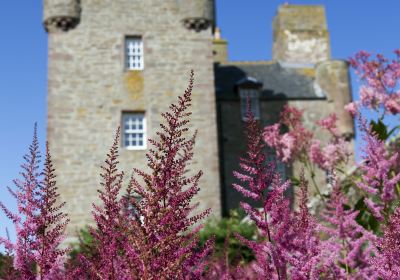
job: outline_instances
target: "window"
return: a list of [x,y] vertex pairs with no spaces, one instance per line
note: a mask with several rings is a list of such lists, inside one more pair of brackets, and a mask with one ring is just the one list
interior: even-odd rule
[[128,70],[143,70],[144,68],[143,51],[143,42],[141,37],[126,37],[125,42],[125,69]]
[[276,170],[280,175],[283,181],[287,179],[286,168],[285,163],[284,163],[280,160],[277,158],[276,153],[274,150],[270,149],[267,152],[267,159],[266,157],[267,163],[274,162]]
[[145,118],[144,113],[123,113],[122,121],[123,133],[123,147],[130,150],[141,150],[146,149],[147,140],[146,137],[146,122]]
[[240,89],[239,92],[240,92],[241,104],[241,112],[242,120],[247,120],[248,109],[250,109],[250,111],[253,115],[255,120],[260,118],[259,92],[257,89]]
[[262,89],[263,84],[256,79],[252,77],[245,77],[237,82],[235,85],[238,91],[240,97],[241,107],[241,116],[242,120],[246,121],[249,108],[255,119],[260,119],[260,106],[259,102],[261,87]]

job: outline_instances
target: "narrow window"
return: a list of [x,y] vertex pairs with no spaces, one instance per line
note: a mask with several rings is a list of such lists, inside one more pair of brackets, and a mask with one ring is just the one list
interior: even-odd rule
[[122,121],[123,133],[122,139],[123,141],[123,147],[130,150],[141,150],[146,149],[147,136],[146,135],[146,121],[144,113],[123,113]]
[[250,111],[254,117],[254,119],[259,119],[260,117],[259,91],[256,89],[240,89],[241,108],[241,112],[242,120],[247,120],[248,109]]
[[247,120],[248,110],[252,113],[255,119],[260,119],[260,101],[259,103],[261,89],[263,84],[256,79],[252,77],[245,77],[237,82],[235,86],[236,86],[240,98],[241,116],[242,120],[245,121]]
[[284,163],[280,160],[277,158],[275,150],[269,149],[267,151],[267,157],[266,159],[268,164],[272,162],[275,164],[276,171],[280,174],[282,180],[286,180],[287,178],[286,168],[285,163]]
[[144,69],[143,48],[143,41],[141,37],[133,36],[129,36],[131,37],[126,37],[125,42],[125,69],[128,70],[142,70]]

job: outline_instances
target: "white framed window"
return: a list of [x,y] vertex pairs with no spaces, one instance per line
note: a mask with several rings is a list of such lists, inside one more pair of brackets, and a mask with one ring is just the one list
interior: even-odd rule
[[146,125],[146,121],[144,113],[132,113],[126,112],[128,113],[123,113],[122,118],[122,126],[123,130],[122,141],[123,147],[129,150],[142,150],[146,149],[147,145]]
[[135,36],[129,36],[125,38],[125,69],[128,70],[143,70],[144,68],[143,47],[143,41],[141,37]]
[[243,121],[247,121],[247,112],[249,108],[252,113],[255,119],[260,119],[260,113],[259,94],[259,90],[257,89],[245,88],[241,88],[240,87],[239,92],[241,103],[241,116]]

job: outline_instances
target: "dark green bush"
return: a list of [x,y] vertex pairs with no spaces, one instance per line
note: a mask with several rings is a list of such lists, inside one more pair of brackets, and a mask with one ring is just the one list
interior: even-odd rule
[[226,253],[230,264],[235,266],[239,263],[247,263],[254,259],[254,256],[251,250],[246,246],[240,243],[235,236],[235,234],[239,234],[249,240],[254,240],[256,237],[256,226],[249,221],[244,221],[243,219],[245,215],[242,211],[236,210],[231,210],[229,218],[215,219],[209,220],[199,234],[200,240],[200,244],[203,245],[205,241],[215,235],[215,249],[214,254],[216,258],[222,258]]

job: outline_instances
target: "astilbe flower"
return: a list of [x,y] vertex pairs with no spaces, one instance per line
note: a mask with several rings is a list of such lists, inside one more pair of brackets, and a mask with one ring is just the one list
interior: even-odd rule
[[360,88],[360,100],[352,103],[345,108],[354,115],[358,113],[358,108],[362,106],[374,110],[378,111],[382,109],[383,113],[396,114],[400,113],[400,91],[399,87],[400,73],[400,50],[395,51],[396,58],[392,60],[387,59],[383,55],[379,54],[374,57],[369,53],[362,51],[356,54],[355,57],[350,59],[350,63],[351,65],[359,76],[363,84]]
[[42,174],[43,178],[38,195],[39,205],[38,203],[39,213],[37,219],[37,224],[36,239],[38,246],[36,254],[37,274],[37,279],[44,280],[64,279],[63,272],[63,266],[65,259],[65,255],[69,250],[69,248],[59,249],[60,245],[64,238],[65,229],[69,221],[67,214],[62,212],[65,202],[58,203],[59,198],[58,189],[56,185],[54,169],[49,148],[49,143],[46,143],[46,157]]
[[364,134],[363,138],[365,145],[362,149],[364,153],[362,158],[363,160],[359,167],[362,172],[361,181],[357,182],[356,184],[359,188],[367,193],[369,197],[365,199],[365,203],[373,216],[379,220],[382,220],[389,214],[390,206],[396,198],[395,188],[397,183],[400,181],[400,173],[393,172],[398,163],[399,158],[399,154],[396,152],[392,154],[389,152],[384,142],[366,126],[365,122],[360,124]]
[[259,124],[254,118],[251,112],[248,112],[248,117],[246,122],[245,131],[247,142],[247,151],[245,156],[240,158],[240,172],[236,171],[234,175],[241,183],[232,186],[244,196],[252,199],[263,206],[260,210],[242,201],[241,206],[254,222],[258,228],[262,240],[260,242],[247,240],[239,235],[236,237],[251,249],[252,249],[256,257],[256,261],[250,266],[258,275],[256,279],[285,279],[287,276],[287,262],[285,256],[286,252],[290,250],[292,234],[289,224],[291,223],[289,200],[284,197],[284,193],[289,186],[289,182],[282,183],[279,175],[275,170],[274,163],[266,164],[265,148]]
[[[300,159],[304,157],[313,136],[312,132],[311,132],[304,127],[301,120],[303,112],[293,107],[286,105],[280,115],[280,123],[265,127],[263,133],[264,139],[268,146],[275,150],[279,159],[286,163],[291,162],[296,159]],[[280,134],[280,130],[283,126],[290,130],[286,133]]]
[[225,239],[222,254],[222,256],[218,256],[216,255],[209,258],[207,262],[207,270],[201,279],[208,280],[243,280],[247,280],[254,279],[257,274],[254,270],[251,269],[251,265],[245,264],[239,265],[239,264],[235,267],[232,266],[229,261],[229,255],[228,250],[230,238],[230,232],[228,229],[228,233]]
[[7,248],[14,253],[14,266],[20,275],[21,279],[36,279],[33,268],[35,264],[35,250],[37,249],[35,237],[37,229],[37,225],[38,203],[36,194],[39,190],[39,174],[40,154],[37,136],[37,130],[35,125],[33,140],[29,148],[29,153],[24,156],[25,163],[21,165],[22,170],[21,175],[24,180],[13,180],[16,187],[16,192],[10,188],[7,189],[17,201],[18,213],[13,213],[6,208],[4,204],[0,202],[0,207],[10,220],[13,222],[16,229],[16,243],[12,244],[9,240],[5,239],[0,240]]
[[304,172],[301,172],[300,177],[299,192],[299,210],[294,212],[294,217],[292,221],[292,225],[294,233],[294,237],[292,241],[293,247],[292,251],[287,253],[286,257],[290,265],[290,271],[291,279],[300,280],[319,279],[320,275],[327,273],[327,269],[321,265],[322,254],[320,241],[317,230],[317,221],[310,213],[307,205],[308,203],[308,184],[304,176]]
[[356,218],[360,211],[353,211],[350,207],[346,207],[347,199],[344,194],[338,181],[334,177],[333,184],[333,191],[324,211],[321,215],[325,222],[319,224],[318,229],[327,236],[327,239],[321,241],[321,246],[323,253],[321,260],[325,269],[326,273],[324,277],[328,279],[376,279],[376,272],[369,264],[370,258],[376,251],[374,246],[375,236],[357,223]]
[[341,136],[336,124],[337,120],[336,114],[332,113],[327,118],[317,121],[317,125],[324,129],[328,131],[330,135],[330,140],[325,146],[321,147],[321,141],[317,139],[313,139],[309,148],[309,156],[312,162],[316,164],[320,168],[327,171],[331,171],[335,169],[340,163],[346,163],[350,155],[349,147],[348,146],[348,142]]
[[[204,270],[205,258],[210,252],[212,245],[212,241],[207,242],[203,249],[197,247],[198,239],[196,235],[200,228],[197,223],[210,213],[210,209],[191,216],[191,214],[198,204],[192,205],[191,200],[200,191],[199,182],[202,172],[197,172],[192,175],[188,175],[189,168],[193,155],[196,133],[191,138],[187,139],[190,112],[188,111],[191,105],[191,96],[194,80],[192,71],[189,85],[184,94],[179,99],[177,103],[170,105],[168,112],[161,114],[166,123],[160,125],[163,131],[157,133],[159,140],[149,139],[152,147],[147,154],[148,164],[151,172],[147,173],[138,169],[134,169],[134,174],[131,179],[127,197],[131,197],[135,194],[140,196],[140,202],[134,199],[129,200],[133,210],[130,214],[134,217],[130,220],[130,230],[128,241],[133,247],[131,254],[132,258],[140,261],[135,271],[137,279],[198,279]],[[142,180],[136,179],[138,175]]]
[[58,197],[54,171],[48,145],[46,149],[46,156],[44,170],[41,174],[39,170],[40,157],[39,146],[37,138],[37,130],[35,125],[33,140],[29,148],[29,153],[23,157],[26,163],[21,166],[23,170],[21,173],[23,180],[15,180],[16,190],[8,189],[17,201],[18,213],[13,213],[6,208],[4,204],[0,202],[0,207],[13,222],[16,228],[16,242],[12,243],[7,239],[1,238],[0,243],[4,244],[8,252],[14,259],[14,268],[15,272],[14,276],[10,275],[8,279],[62,279],[62,268],[63,258],[67,249],[59,249],[58,247],[63,239],[63,233],[68,220],[66,216],[61,210],[64,204],[57,202]]
[[371,264],[376,271],[379,277],[384,280],[395,280],[400,279],[400,210],[398,207],[392,214],[388,223],[384,228],[383,237],[378,238],[376,245],[378,249],[375,256],[371,260]]
[[128,221],[123,213],[123,204],[120,196],[122,187],[123,173],[118,170],[118,152],[120,129],[118,129],[112,146],[105,162],[100,168],[104,171],[100,174],[102,179],[101,186],[102,188],[98,190],[99,195],[102,205],[97,205],[93,204],[93,215],[95,222],[95,227],[89,227],[89,231],[93,237],[94,250],[97,254],[91,256],[83,255],[79,256],[82,266],[75,271],[70,272],[78,278],[84,278],[85,273],[80,269],[85,268],[91,279],[108,279],[112,280],[121,279],[136,279],[134,275],[130,275],[129,266],[131,263],[126,257],[126,253],[129,249],[129,245],[126,234]]

